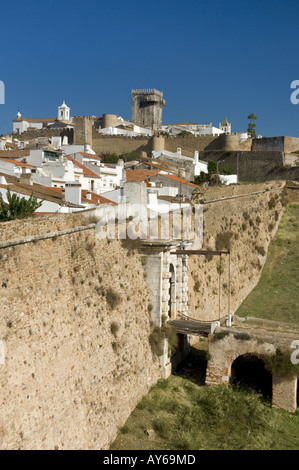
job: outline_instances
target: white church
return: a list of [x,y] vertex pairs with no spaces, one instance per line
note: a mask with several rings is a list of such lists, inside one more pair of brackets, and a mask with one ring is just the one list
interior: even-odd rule
[[23,118],[19,110],[16,117],[13,121],[13,133],[21,134],[29,130],[48,128],[73,128],[73,120],[70,114],[70,107],[67,106],[63,100],[62,106],[58,106],[58,114],[56,118]]

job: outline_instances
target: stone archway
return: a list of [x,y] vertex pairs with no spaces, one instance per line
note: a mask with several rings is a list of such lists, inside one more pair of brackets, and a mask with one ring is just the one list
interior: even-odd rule
[[[214,334],[210,335],[208,341],[210,357],[208,361],[205,384],[209,386],[217,385],[223,383],[228,384],[233,381],[237,374],[237,368],[240,356],[245,357],[249,355],[260,358],[264,355],[272,355],[276,353],[278,344],[274,344],[267,341],[261,341],[261,338],[257,336],[244,335],[239,331],[222,328]],[[296,397],[297,393],[297,376],[281,376],[273,372],[272,381],[272,389],[268,396],[272,391],[272,406],[277,408],[284,409],[291,412],[295,412],[297,407]],[[243,360],[244,368],[247,362]],[[223,335],[216,335],[222,331]]]
[[231,368],[229,382],[232,385],[237,385],[243,388],[249,388],[253,389],[262,395],[267,400],[272,400],[272,375],[265,367],[263,360],[254,354],[244,354],[237,357],[232,363]]

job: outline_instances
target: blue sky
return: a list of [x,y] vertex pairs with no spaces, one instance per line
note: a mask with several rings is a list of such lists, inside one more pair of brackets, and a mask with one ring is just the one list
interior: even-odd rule
[[0,133],[10,132],[19,106],[24,117],[57,117],[57,107],[64,99],[71,108],[71,115],[101,115],[105,113],[114,113],[131,120],[131,88],[155,88],[163,91],[166,105],[163,111],[163,124],[186,121],[201,123],[212,122],[216,127],[226,114],[234,132],[247,130],[249,113],[257,115],[257,133],[265,136],[286,135],[299,136],[299,106],[291,103],[291,82],[299,78],[298,46],[299,32],[298,24],[299,0],[263,0],[193,1],[161,0],[141,1],[64,0],[43,2],[32,0],[25,1],[2,2],[0,35],[1,53],[0,79],[5,85],[5,104],[0,104]]

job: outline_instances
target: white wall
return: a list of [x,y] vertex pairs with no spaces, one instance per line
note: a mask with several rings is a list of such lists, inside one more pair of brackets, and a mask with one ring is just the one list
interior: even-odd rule
[[91,149],[89,145],[62,145],[61,148],[63,150],[63,154],[69,156],[77,153],[78,152],[82,152],[94,154],[96,153]]
[[[60,210],[61,206],[59,204],[48,201],[43,201],[42,205],[35,211],[38,212],[52,212],[50,213],[60,212]],[[8,202],[6,197],[7,191],[5,188],[0,188],[0,192],[5,202]],[[22,200],[23,196],[27,201],[30,197],[31,196],[24,195],[17,193],[16,192],[11,190],[11,194],[17,194]],[[40,200],[42,199],[37,199],[38,202],[42,201]]]
[[234,175],[219,175],[220,180],[222,184],[230,185],[231,184],[236,184],[238,183],[238,179],[236,174],[232,174]]
[[18,177],[21,175],[22,171],[22,167],[19,167],[13,164],[14,163],[7,162],[3,160],[0,160],[0,171],[9,175]]

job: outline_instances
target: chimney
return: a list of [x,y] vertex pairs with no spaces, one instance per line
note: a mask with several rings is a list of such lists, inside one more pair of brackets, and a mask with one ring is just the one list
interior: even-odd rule
[[181,155],[181,148],[177,148],[177,154]]
[[81,205],[81,184],[74,182],[67,182],[65,185],[65,201],[80,205]]
[[87,199],[90,200],[92,199],[92,197],[91,193],[87,193],[86,196]]
[[20,183],[23,184],[29,185],[33,185],[32,176],[31,172],[29,173],[25,173],[23,170],[20,176]]
[[199,162],[199,151],[195,151],[194,154],[195,165],[197,165]]

